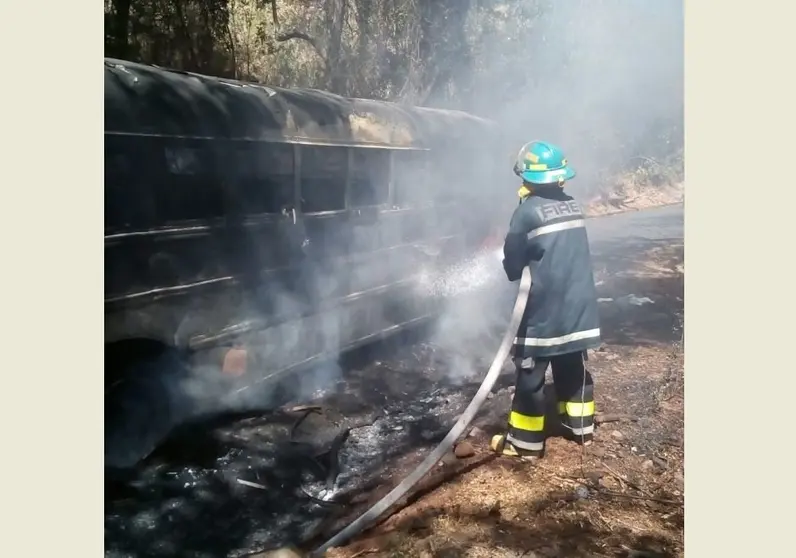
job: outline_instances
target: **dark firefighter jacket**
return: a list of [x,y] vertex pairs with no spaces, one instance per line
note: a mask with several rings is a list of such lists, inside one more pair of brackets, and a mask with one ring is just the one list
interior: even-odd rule
[[505,241],[503,266],[509,281],[520,280],[524,266],[529,265],[532,276],[532,284],[526,309],[514,343],[514,357],[522,359],[547,357],[590,349],[600,346],[599,314],[588,240],[583,214],[574,199],[557,187],[554,191],[536,193],[524,199],[514,212]]

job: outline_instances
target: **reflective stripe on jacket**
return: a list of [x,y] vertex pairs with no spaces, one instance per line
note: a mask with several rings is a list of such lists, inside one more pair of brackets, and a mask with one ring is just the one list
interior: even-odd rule
[[519,280],[524,266],[530,266],[533,281],[526,310],[515,340],[514,355],[521,358],[538,358],[586,350],[601,345],[597,297],[584,216],[577,202],[560,188],[555,187],[550,191],[539,191],[521,201],[513,215],[505,241],[503,265],[509,281]]

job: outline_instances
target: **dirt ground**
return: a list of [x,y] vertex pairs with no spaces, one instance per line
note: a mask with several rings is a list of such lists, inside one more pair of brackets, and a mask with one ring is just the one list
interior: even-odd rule
[[[494,395],[488,412],[476,419],[476,426],[459,448],[464,458],[448,456],[388,518],[347,545],[327,552],[329,558],[382,557],[418,557],[422,558],[477,557],[671,557],[683,555],[684,472],[683,459],[683,348],[682,343],[683,245],[667,243],[646,248],[629,269],[618,276],[610,270],[596,271],[604,317],[605,346],[591,355],[588,364],[595,378],[598,421],[594,444],[584,449],[561,438],[552,419],[545,459],[535,466],[491,454],[487,444],[492,434],[503,430],[513,388],[505,388]],[[380,496],[375,495],[351,508],[349,520]],[[635,299],[621,298],[620,293],[635,293]],[[417,463],[406,462],[407,473]]]

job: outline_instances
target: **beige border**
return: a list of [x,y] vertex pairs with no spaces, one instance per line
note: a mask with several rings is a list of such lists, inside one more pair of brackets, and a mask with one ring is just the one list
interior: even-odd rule
[[[793,399],[788,392],[796,369],[788,349],[794,346],[792,309],[794,276],[791,270],[792,238],[794,190],[788,177],[793,157],[794,90],[793,63],[796,5],[788,2],[708,2],[693,0],[686,3],[686,47],[685,70],[686,96],[686,374],[686,546],[689,557],[780,556],[792,555],[793,482],[787,476],[792,466],[791,448],[783,426],[794,421],[789,407],[771,403]],[[776,173],[743,171],[747,157],[760,156],[782,170]]]
[[[796,6],[786,2],[692,2],[686,6],[687,232],[687,547],[692,557],[789,555],[792,510],[785,435],[793,414],[784,405],[768,405],[773,398],[786,403],[794,365],[787,350],[794,325],[788,315],[793,275],[781,264],[793,250],[786,228],[793,222],[789,169],[794,141],[791,125],[794,101],[792,47]],[[101,374],[102,302],[102,174],[101,170],[102,76],[99,67],[102,45],[102,11],[90,2],[3,3],[3,136],[3,234],[6,349],[4,384],[3,502],[6,512],[0,554],[4,556],[102,556]]]
[[53,556],[98,557],[103,556],[102,497],[102,339],[103,335],[102,174],[103,77],[100,67],[103,44],[103,11],[97,2],[56,2],[42,3],[6,1],[0,10],[2,91],[2,215],[3,339],[2,430],[3,526],[0,530],[0,557]]

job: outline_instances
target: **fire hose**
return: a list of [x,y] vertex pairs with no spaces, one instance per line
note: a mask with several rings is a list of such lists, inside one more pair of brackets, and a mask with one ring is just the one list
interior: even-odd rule
[[409,475],[380,500],[351,523],[309,554],[313,557],[321,557],[328,549],[346,542],[369,526],[408,492],[413,487],[442,459],[468,427],[487,398],[497,380],[511,347],[525,310],[532,282],[530,268],[524,267],[516,300],[510,321],[497,352],[483,381],[470,403],[443,440]]

